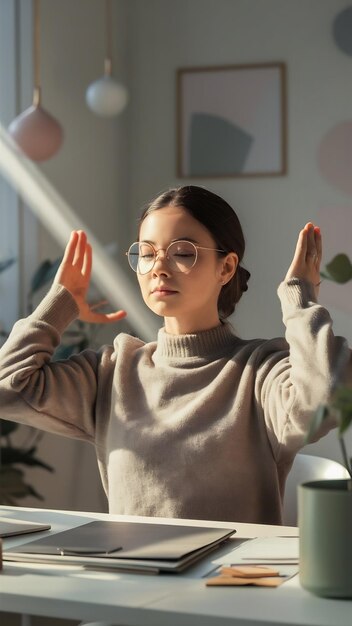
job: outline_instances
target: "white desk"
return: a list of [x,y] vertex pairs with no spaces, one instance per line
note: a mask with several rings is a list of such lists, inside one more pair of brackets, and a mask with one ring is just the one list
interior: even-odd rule
[[[352,602],[318,598],[301,589],[297,575],[275,589],[250,587],[210,588],[205,586],[203,575],[210,570],[213,562],[220,554],[214,552],[200,563],[182,574],[155,575],[89,571],[78,567],[10,563],[5,561],[3,570],[0,574],[0,611],[84,620],[104,620],[113,624],[130,626],[233,626],[352,626]],[[0,506],[0,516],[15,516],[22,519],[52,523],[52,530],[56,532],[87,522],[87,517],[93,519],[125,519],[154,522],[149,518],[110,516],[104,514],[76,513],[47,510]],[[233,524],[237,531],[235,538],[273,536],[297,536],[297,528],[243,524]],[[5,547],[13,547],[34,538],[30,535],[3,540]],[[232,524],[210,522],[211,525],[232,528]],[[185,523],[184,520],[162,520],[158,518],[158,522]],[[233,550],[233,545],[226,544],[222,551]],[[203,525],[198,520],[194,525]]]

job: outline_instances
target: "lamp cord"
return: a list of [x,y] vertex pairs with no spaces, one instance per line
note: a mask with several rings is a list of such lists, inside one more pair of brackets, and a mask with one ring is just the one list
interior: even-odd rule
[[33,56],[34,78],[33,106],[39,106],[41,97],[40,72],[40,0],[33,0]]
[[106,76],[111,76],[112,72],[112,4],[111,0],[105,0],[106,35],[106,54],[104,64],[104,72]]

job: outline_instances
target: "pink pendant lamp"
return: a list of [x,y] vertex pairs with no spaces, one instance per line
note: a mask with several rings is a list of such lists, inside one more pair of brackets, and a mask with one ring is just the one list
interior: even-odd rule
[[106,22],[106,55],[104,65],[104,76],[89,85],[86,94],[86,103],[91,110],[98,115],[104,117],[112,117],[120,113],[125,107],[128,101],[128,93],[126,87],[112,77],[112,9],[111,0],[106,0],[105,8]]
[[44,161],[54,156],[61,146],[63,138],[63,129],[57,120],[41,106],[40,67],[40,0],[33,0],[34,18],[33,50],[34,70],[34,84],[33,101],[32,105],[12,121],[8,129],[13,138],[25,154],[31,159],[35,161]]

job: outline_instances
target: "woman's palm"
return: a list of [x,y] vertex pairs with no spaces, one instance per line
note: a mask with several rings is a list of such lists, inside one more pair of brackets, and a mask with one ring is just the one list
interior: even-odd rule
[[89,289],[92,265],[92,250],[86,235],[83,231],[73,231],[66,247],[64,255],[55,277],[54,282],[63,286],[69,291],[74,298],[79,309],[79,319],[92,323],[106,323],[120,320],[127,314],[122,310],[107,314],[97,312],[93,309],[101,303],[92,308],[87,301],[87,294]]

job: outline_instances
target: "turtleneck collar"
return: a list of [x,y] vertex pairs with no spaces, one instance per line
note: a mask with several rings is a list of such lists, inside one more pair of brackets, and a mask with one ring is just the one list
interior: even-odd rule
[[229,322],[225,322],[214,328],[209,330],[196,332],[191,334],[173,335],[166,332],[164,328],[161,328],[158,333],[157,347],[154,356],[157,358],[204,358],[211,360],[226,354],[238,341],[233,328]]

